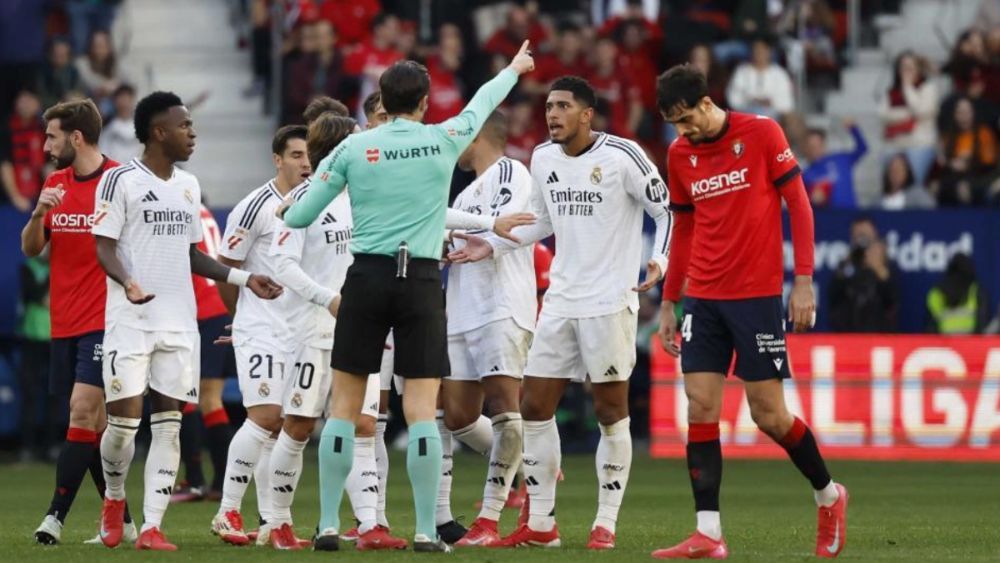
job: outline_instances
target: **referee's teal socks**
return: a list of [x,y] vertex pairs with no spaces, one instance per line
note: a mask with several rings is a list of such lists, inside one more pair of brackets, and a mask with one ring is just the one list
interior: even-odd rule
[[413,492],[416,517],[415,533],[424,535],[430,538],[437,538],[435,515],[437,495],[441,477],[442,455],[442,442],[434,419],[414,423],[409,426],[409,438],[407,456],[407,468]]
[[[324,426],[319,444],[320,496],[321,512],[319,526],[320,531],[330,528],[340,531],[339,508],[344,491],[344,487],[352,468],[353,458],[355,426],[351,421],[339,419],[328,419]],[[431,505],[432,523],[433,521],[433,499]],[[439,457],[440,459],[440,447],[438,447]]]

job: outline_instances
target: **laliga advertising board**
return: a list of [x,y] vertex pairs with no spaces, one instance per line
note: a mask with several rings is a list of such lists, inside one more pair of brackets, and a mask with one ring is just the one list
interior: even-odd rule
[[[903,460],[1000,461],[1000,337],[971,336],[955,337],[886,335],[788,335],[788,345],[793,379],[785,382],[785,394],[790,409],[810,425],[826,457],[846,459]],[[652,441],[651,454],[657,457],[683,457],[687,432],[686,414],[687,402],[679,372],[679,361],[667,355],[656,340],[652,343],[651,433]],[[721,426],[724,455],[734,457],[785,457],[784,451],[754,427],[739,378],[728,377],[725,390]]]

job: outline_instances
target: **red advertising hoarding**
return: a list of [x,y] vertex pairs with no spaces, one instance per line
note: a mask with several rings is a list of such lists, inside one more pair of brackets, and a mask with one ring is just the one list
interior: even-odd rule
[[[788,346],[794,379],[785,382],[785,394],[790,410],[810,425],[826,457],[848,459],[984,461],[1000,461],[1000,337],[960,337],[881,335],[788,335]],[[679,361],[667,355],[655,340],[652,344],[651,429],[653,457],[683,457],[687,432],[687,403],[679,373]],[[738,377],[727,377],[721,421],[721,437],[725,455],[733,457],[783,457],[785,452],[755,428]]]

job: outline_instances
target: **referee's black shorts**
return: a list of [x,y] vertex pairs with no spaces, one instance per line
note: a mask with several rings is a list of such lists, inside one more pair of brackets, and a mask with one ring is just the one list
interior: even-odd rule
[[444,294],[437,260],[411,258],[405,279],[396,278],[396,258],[380,255],[358,254],[349,270],[341,292],[342,300],[336,324],[331,364],[334,369],[355,374],[379,373],[386,339],[390,328],[394,331],[394,352],[395,373],[405,378],[439,378],[451,375],[448,354]]

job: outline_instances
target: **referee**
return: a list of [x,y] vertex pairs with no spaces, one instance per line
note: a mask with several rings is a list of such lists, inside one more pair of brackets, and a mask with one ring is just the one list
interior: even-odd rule
[[342,289],[332,356],[334,375],[331,413],[323,430],[323,442],[334,446],[320,449],[332,471],[320,476],[332,506],[339,506],[345,482],[352,468],[354,421],[360,411],[369,374],[379,372],[386,334],[394,329],[395,372],[408,380],[402,406],[409,426],[407,465],[416,508],[415,551],[450,551],[438,537],[435,524],[435,504],[441,472],[442,448],[435,420],[440,378],[449,375],[444,301],[439,269],[450,181],[457,159],[477,134],[485,120],[516,84],[518,76],[535,68],[526,40],[510,65],[482,87],[460,114],[436,126],[420,123],[427,108],[430,82],[426,68],[410,60],[396,63],[382,74],[380,81],[382,101],[391,121],[383,126],[349,136],[320,163],[303,198],[289,207],[282,218],[289,227],[303,228],[315,221],[326,205],[348,187],[354,224],[351,251],[355,258]]

